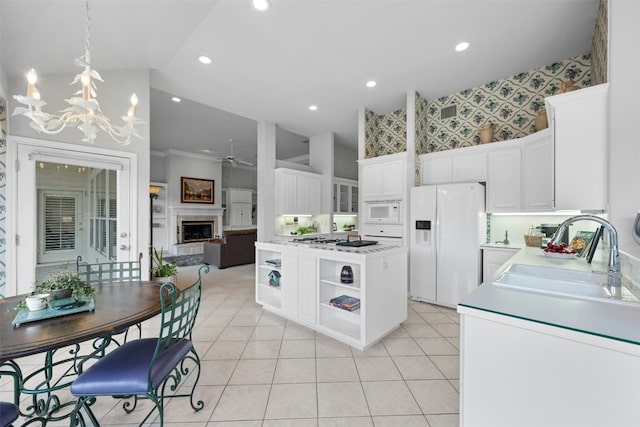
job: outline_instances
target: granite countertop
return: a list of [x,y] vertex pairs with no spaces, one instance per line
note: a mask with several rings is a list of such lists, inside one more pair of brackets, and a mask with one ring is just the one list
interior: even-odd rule
[[[635,344],[640,345],[640,303],[636,306],[632,304],[619,304],[603,301],[589,300],[499,287],[490,282],[484,283],[460,302],[458,310],[464,312],[466,307],[531,321]],[[569,260],[558,260],[545,257],[540,248],[526,247],[521,250],[496,272],[494,279],[500,276],[511,264],[521,264],[581,271],[607,271],[607,254],[597,251],[592,264],[587,264],[583,257]]]

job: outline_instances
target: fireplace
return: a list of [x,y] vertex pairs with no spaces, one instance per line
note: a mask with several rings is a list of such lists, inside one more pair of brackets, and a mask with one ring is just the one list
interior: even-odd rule
[[182,228],[181,233],[182,239],[181,243],[189,243],[193,242],[206,241],[214,237],[215,221],[182,221]]

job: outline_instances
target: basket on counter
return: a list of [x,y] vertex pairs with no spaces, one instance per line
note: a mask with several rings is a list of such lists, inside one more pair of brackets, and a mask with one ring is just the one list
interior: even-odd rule
[[536,247],[540,248],[542,245],[542,236],[524,235],[524,240],[527,247]]

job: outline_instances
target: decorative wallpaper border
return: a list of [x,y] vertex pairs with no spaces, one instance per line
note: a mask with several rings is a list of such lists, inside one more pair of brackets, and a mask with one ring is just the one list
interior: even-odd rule
[[595,26],[594,34],[592,41],[591,54],[592,52],[591,62],[592,84],[594,85],[606,83],[608,80],[608,68],[607,64],[608,56],[608,0],[600,0]]
[[[556,94],[562,81],[572,80],[580,88],[591,86],[590,53],[555,63],[530,71],[525,72],[451,95],[428,101],[427,134],[426,147],[423,139],[418,149],[420,154],[476,145],[480,144],[478,131],[483,125],[490,124],[494,127],[494,141],[508,140],[522,137],[536,132],[534,123],[538,111],[544,108],[544,97]],[[440,119],[441,109],[453,105],[457,106],[457,115],[450,118]]]
[[5,296],[6,282],[6,105],[5,101],[0,100],[0,297]]

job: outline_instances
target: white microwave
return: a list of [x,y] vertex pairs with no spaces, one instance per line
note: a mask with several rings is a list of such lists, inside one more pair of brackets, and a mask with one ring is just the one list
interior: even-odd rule
[[366,213],[365,222],[372,223],[399,224],[401,223],[400,216],[400,201],[385,201],[383,202],[366,202]]

